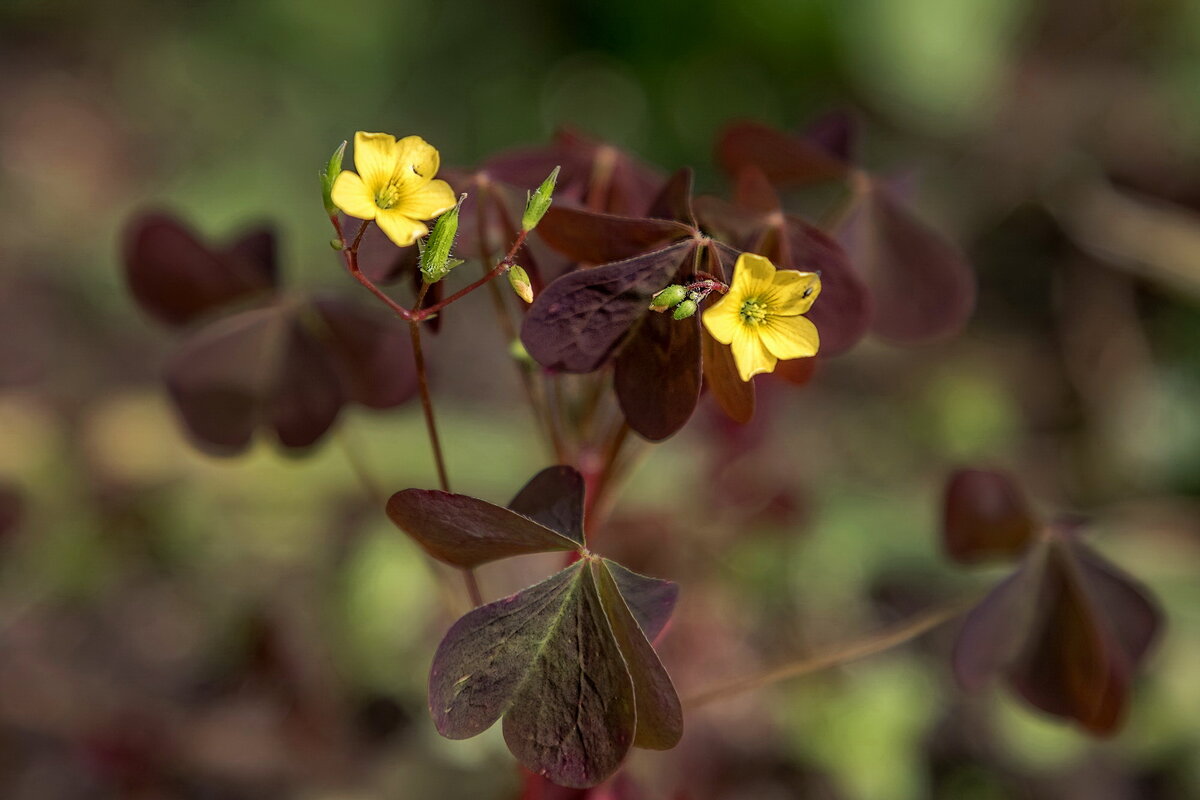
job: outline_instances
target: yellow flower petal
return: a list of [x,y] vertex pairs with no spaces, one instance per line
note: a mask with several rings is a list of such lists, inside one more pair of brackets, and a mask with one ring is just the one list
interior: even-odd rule
[[356,168],[371,196],[379,194],[392,180],[397,171],[398,144],[392,135],[384,133],[369,133],[360,131],[355,134],[354,156]]
[[733,281],[730,294],[741,295],[743,299],[756,297],[770,291],[777,270],[767,258],[758,255],[749,253],[742,253],[735,264]]
[[772,355],[780,359],[790,359],[814,356],[819,350],[819,336],[816,326],[806,318],[801,316],[772,317],[767,318],[765,322],[757,327],[757,332],[763,344]]
[[361,219],[374,219],[379,210],[374,201],[374,197],[358,174],[348,171],[342,171],[336,177],[331,190],[331,196],[333,203],[347,215]]
[[756,374],[772,372],[777,364],[777,357],[769,353],[758,334],[763,326],[739,325],[735,330],[731,348],[741,379],[747,382]]
[[736,329],[743,325],[739,314],[740,298],[735,296],[732,291],[705,310],[702,316],[702,321],[709,333],[719,342],[727,345],[731,344],[734,338]]
[[790,316],[806,313],[811,307],[819,295],[821,288],[820,276],[815,273],[790,270],[778,270],[773,279],[772,288],[767,299],[772,314]]
[[453,190],[445,180],[433,180],[409,194],[402,197],[397,206],[397,210],[414,219],[425,220],[435,218],[456,205],[456,199]]
[[376,224],[397,246],[404,247],[410,246],[419,238],[428,234],[428,228],[421,222],[410,218],[396,209],[381,210],[376,215]]
[[397,184],[405,194],[412,193],[433,179],[441,165],[439,151],[419,136],[413,135],[402,138],[396,142],[394,156],[396,163],[394,178]]

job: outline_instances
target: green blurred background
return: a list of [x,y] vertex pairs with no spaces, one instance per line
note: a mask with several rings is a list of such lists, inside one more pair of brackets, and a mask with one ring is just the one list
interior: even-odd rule
[[[704,192],[725,188],[711,158],[714,135],[730,120],[749,117],[793,129],[828,108],[851,108],[865,121],[865,164],[878,171],[920,175],[920,214],[967,250],[980,276],[980,306],[966,334],[950,342],[905,351],[871,341],[823,368],[810,386],[777,393],[769,417],[771,443],[734,463],[786,498],[781,512],[763,497],[723,519],[694,509],[711,473],[717,427],[705,409],[682,434],[651,451],[619,500],[623,553],[683,585],[683,601],[661,650],[683,694],[874,628],[944,598],[983,588],[1000,573],[961,574],[939,559],[936,536],[940,485],[952,465],[986,462],[1014,468],[1046,510],[1083,510],[1098,518],[1095,544],[1151,586],[1169,614],[1169,632],[1140,683],[1127,729],[1099,744],[1017,706],[1003,690],[965,698],[948,679],[949,628],[903,650],[695,712],[679,751],[634,756],[628,770],[650,797],[741,798],[1182,798],[1199,796],[1200,530],[1200,4],[1186,0],[713,0],[217,2],[7,0],[0,11],[0,478],[24,497],[22,519],[0,546],[0,795],[15,798],[136,797],[515,798],[520,780],[496,731],[466,743],[438,739],[423,707],[427,663],[457,604],[442,576],[366,502],[343,449],[354,448],[385,490],[434,485],[418,409],[345,415],[336,438],[305,459],[285,458],[266,445],[234,461],[201,457],[184,441],[156,380],[170,338],[136,312],[119,269],[120,230],[137,209],[170,208],[218,240],[257,220],[278,225],[287,282],[354,292],[329,245],[315,174],[334,146],[360,129],[424,135],[448,164],[469,166],[502,149],[542,143],[563,123],[623,146],[665,170],[693,164]],[[544,462],[483,298],[470,297],[430,347],[454,488],[501,502]],[[490,596],[545,572],[539,562],[483,574]]]

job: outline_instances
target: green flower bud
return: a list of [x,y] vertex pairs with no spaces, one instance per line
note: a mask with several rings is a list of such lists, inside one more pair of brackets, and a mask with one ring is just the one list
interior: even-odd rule
[[533,289],[528,274],[524,268],[514,264],[508,271],[508,278],[510,285],[514,291],[525,303],[533,303]]
[[684,300],[676,307],[673,313],[674,320],[681,320],[693,316],[697,310],[697,305],[695,301],[691,300]]
[[326,167],[319,174],[321,181],[324,207],[330,217],[335,217],[339,211],[333,203],[331,195],[334,182],[342,170],[343,157],[348,142],[344,140],[335,150],[331,156]]
[[560,168],[556,166],[550,174],[532,194],[527,194],[527,204],[522,219],[522,227],[525,232],[532,231],[540,221],[550,206]]
[[680,303],[686,298],[687,292],[684,286],[676,284],[672,284],[665,288],[654,295],[652,299],[650,309],[658,311],[663,311]]
[[420,258],[420,267],[425,283],[435,283],[441,280],[462,261],[450,258],[450,251],[457,233],[460,207],[467,194],[463,193],[454,207],[440,216],[435,223],[432,231],[425,242]]

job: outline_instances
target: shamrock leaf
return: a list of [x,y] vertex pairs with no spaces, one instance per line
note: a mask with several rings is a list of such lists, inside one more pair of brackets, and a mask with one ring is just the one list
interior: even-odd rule
[[281,303],[218,318],[183,341],[166,366],[166,386],[190,437],[201,447],[216,454],[235,454],[249,446],[257,429],[271,430],[285,448],[305,448],[315,443],[328,431],[346,403],[354,401],[371,408],[390,408],[409,400],[416,392],[415,370],[403,327],[359,305],[329,298],[319,298],[309,303]]
[[1035,523],[1014,483],[1005,474],[965,470],[952,478],[947,495],[946,540],[950,555],[961,561],[996,555],[1014,555],[1025,544],[1025,553],[1016,572],[996,586],[966,617],[956,641],[953,656],[955,675],[966,690],[976,690],[994,676],[1003,675],[1014,690],[1033,706],[1052,715],[1074,720],[1095,735],[1110,735],[1119,728],[1130,698],[1133,677],[1162,626],[1161,614],[1142,586],[1078,539],[1075,527],[1059,525],[1045,529],[1035,541]]
[[125,231],[124,254],[125,274],[132,295],[141,308],[159,321],[172,326],[184,325],[206,313],[235,301],[274,291],[278,287],[274,236],[269,229],[257,229],[242,236],[225,248],[210,248],[180,221],[166,214],[154,213],[136,217]]
[[438,732],[449,738],[467,738],[481,733],[503,716],[504,739],[523,766],[561,785],[581,788],[598,784],[617,770],[632,745],[661,749],[673,747],[682,734],[682,715],[675,690],[645,635],[632,614],[605,560],[588,556],[537,585],[468,613],[449,630],[434,656],[429,688],[430,707]]
[[948,555],[957,562],[967,564],[999,556],[1018,556],[1035,540],[1038,526],[1020,490],[1005,473],[973,469],[963,469],[954,473],[948,482],[944,504],[943,531],[943,546]]
[[563,786],[584,787],[597,784],[616,771],[631,746],[659,749],[674,747],[682,733],[682,714],[677,694],[651,643],[667,623],[678,595],[676,584],[643,576],[586,551],[583,527],[584,487],[581,475],[570,467],[554,466],[535,475],[506,508],[464,495],[411,489],[395,493],[387,505],[390,518],[436,558],[459,567],[473,567],[502,557],[555,550],[578,549],[580,559],[564,570],[527,589],[469,612],[451,627],[438,648],[430,672],[429,703],[439,733],[454,739],[476,736],[504,717],[504,740],[523,766]]
[[394,494],[387,503],[387,515],[400,528],[408,533],[433,557],[460,568],[471,568],[497,559],[526,554],[575,549],[584,545],[582,526],[583,496],[582,477],[569,467],[550,467],[538,474],[516,495],[510,508],[504,508],[470,496],[434,490],[406,489]]

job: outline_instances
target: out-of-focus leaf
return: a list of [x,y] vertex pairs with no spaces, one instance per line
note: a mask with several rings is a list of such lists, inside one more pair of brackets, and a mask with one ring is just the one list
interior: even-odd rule
[[[275,380],[262,400],[271,425],[284,447],[303,448],[311,446],[329,430],[339,413],[345,399],[336,370],[326,351],[313,339],[296,319],[288,323],[283,351],[275,367]],[[272,365],[268,364],[263,367],[269,371]]]
[[625,659],[633,685],[636,713],[634,744],[638,747],[661,750],[671,749],[679,742],[683,731],[682,708],[672,682],[644,631],[634,617],[605,561],[592,560],[590,565],[601,602],[619,648]]
[[577,549],[580,543],[520,513],[469,496],[433,490],[406,489],[392,495],[387,504],[387,514],[396,525],[407,533],[433,557],[458,567],[471,568],[493,560],[524,554]]
[[705,383],[719,407],[733,420],[742,424],[749,422],[753,416],[755,407],[755,389],[752,381],[742,381],[738,372],[731,348],[718,342],[705,329],[701,335],[703,370]]
[[803,131],[802,136],[841,162],[851,164],[855,162],[859,133],[858,120],[849,112],[842,110],[836,110],[825,114],[812,121]]
[[681,168],[670,177],[660,193],[651,204],[647,212],[647,217],[674,220],[696,227],[697,223],[692,201],[694,174],[690,168]]
[[889,189],[875,180],[865,185],[854,209],[839,228],[838,237],[854,265],[865,274],[876,300],[872,329],[882,337],[902,343],[914,343],[954,334],[964,326],[974,306],[976,288],[975,275],[961,252],[897,201]]
[[1028,633],[1037,600],[1039,564],[1025,564],[995,587],[965,616],[954,646],[953,665],[956,678],[967,691],[976,691],[1008,664]]
[[957,678],[968,690],[979,687],[990,677],[1003,672],[1014,689],[1034,707],[1053,715],[1073,720],[1095,735],[1110,735],[1119,729],[1129,702],[1133,677],[1161,628],[1161,614],[1142,588],[1074,537],[1074,533],[1059,531],[1028,553],[1018,571],[998,586],[967,616],[955,647],[954,663]]
[[214,249],[207,246],[180,221],[166,214],[148,214],[135,219],[125,232],[123,249],[126,278],[132,294],[142,309],[162,322],[174,326],[183,325],[210,311],[234,301],[269,292],[276,287],[277,275],[273,234],[267,230],[256,230],[238,240],[226,250]]
[[692,235],[692,229],[674,220],[626,217],[600,213],[556,204],[546,213],[536,231],[549,246],[575,261],[599,264],[617,261],[639,255]]
[[1006,473],[975,469],[961,469],[952,474],[947,484],[943,509],[943,547],[950,558],[961,563],[972,563],[995,558],[1014,558],[1024,552],[1034,540],[1040,525],[1031,512],[1023,493]]
[[536,298],[525,319],[522,328],[522,340],[530,355],[545,367],[570,372],[592,372],[609,360],[623,343],[632,326],[645,314],[652,295],[663,288],[693,251],[694,243],[688,240],[626,260],[568,274],[553,282]]
[[647,439],[658,442],[677,432],[692,416],[699,398],[701,379],[701,335],[699,314],[683,320],[675,320],[667,313],[648,313],[637,327],[615,361],[614,386],[624,416],[632,429]]
[[559,465],[543,469],[528,482],[509,503],[508,508],[568,538],[581,547],[585,545],[584,524],[585,483],[579,472],[570,466]]
[[743,167],[756,166],[773,182],[779,185],[800,185],[828,181],[844,177],[849,169],[845,163],[817,144],[756,122],[742,122],[730,126],[724,130],[717,143],[717,160],[730,176],[736,176]]
[[258,422],[264,400],[273,387],[276,372],[272,367],[285,345],[289,326],[286,313],[278,307],[247,311],[218,321],[199,331],[183,343],[167,365],[166,374],[167,388],[191,437],[201,446],[225,454],[241,451],[249,445]]
[[368,408],[387,409],[401,404],[416,396],[417,378],[408,331],[405,324],[359,305],[331,298],[322,298],[315,301],[314,305],[325,327],[323,339],[336,365],[346,396]]
[[1121,722],[1128,699],[1131,678],[1130,666],[1116,642],[1108,638],[1104,622],[1097,618],[1063,548],[1052,545],[1048,551],[1038,599],[1039,611],[1031,634],[1010,669],[1009,677],[1014,687],[1033,705],[1051,714],[1074,719],[1093,734],[1105,735],[1113,733]]

